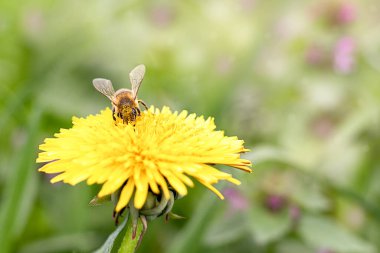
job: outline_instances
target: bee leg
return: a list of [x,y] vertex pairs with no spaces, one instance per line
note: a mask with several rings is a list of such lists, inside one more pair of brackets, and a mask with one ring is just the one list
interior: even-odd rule
[[115,113],[115,109],[113,106],[112,112],[112,116],[114,121],[116,121]]
[[140,116],[141,114],[141,110],[137,107],[136,106],[137,116]]
[[128,123],[128,118],[124,117],[126,115],[122,115],[121,111],[120,113],[119,111],[117,114],[117,117],[122,119],[123,121],[123,123]]
[[148,108],[144,101],[140,100],[136,100],[139,102],[137,103],[140,103],[144,106],[147,111],[148,109]]

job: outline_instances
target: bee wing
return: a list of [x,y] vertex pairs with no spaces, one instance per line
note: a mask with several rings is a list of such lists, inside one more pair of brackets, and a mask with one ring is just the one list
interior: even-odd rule
[[96,89],[97,90],[101,93],[106,96],[112,101],[114,97],[115,92],[113,87],[111,81],[106,79],[101,78],[97,78],[93,80],[93,84]]
[[141,64],[137,66],[129,73],[131,74],[129,74],[131,85],[132,83],[132,91],[134,99],[136,99],[139,88],[140,87],[144,77],[145,73],[145,65]]

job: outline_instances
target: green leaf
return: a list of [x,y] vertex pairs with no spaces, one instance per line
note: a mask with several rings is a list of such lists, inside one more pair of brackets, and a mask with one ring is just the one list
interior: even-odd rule
[[206,244],[214,246],[222,246],[230,243],[240,238],[246,234],[246,228],[245,216],[240,213],[237,213],[230,217],[226,217],[226,213],[222,211],[219,216],[215,218],[213,224],[210,226],[205,235],[204,240]]
[[374,246],[367,242],[362,239],[336,223],[330,219],[325,217],[315,216],[304,216],[301,220],[299,231],[301,236],[307,243],[316,248],[325,248],[337,252],[348,253],[352,252],[365,253],[370,253],[375,252]]
[[113,233],[111,233],[105,242],[100,248],[93,252],[96,253],[110,253],[113,247],[115,240],[119,234],[123,229],[127,223],[128,221],[128,215],[127,214],[124,220],[116,229]]
[[300,182],[297,182],[296,190],[291,193],[292,199],[300,205],[305,208],[309,210],[318,211],[323,211],[327,210],[330,206],[330,204],[327,197],[323,195],[322,191],[322,187],[315,182],[316,181],[311,181],[304,178],[301,178]]
[[102,238],[92,231],[85,231],[78,233],[60,234],[56,234],[52,236],[46,237],[36,240],[28,241],[20,247],[17,251],[19,253],[44,253],[67,252],[90,252],[94,247],[93,245],[97,243]]
[[263,208],[259,206],[254,206],[249,215],[249,228],[255,239],[258,244],[267,244],[285,235],[289,230],[291,226],[291,220],[287,210],[283,210],[282,212],[278,213],[271,213]]
[[280,253],[314,253],[316,252],[315,249],[314,249],[308,245],[305,245],[305,243],[299,240],[295,239],[284,239],[286,240],[281,240],[276,246],[276,250],[273,252]]
[[37,188],[36,171],[35,158],[36,154],[35,150],[37,145],[37,135],[40,124],[41,110],[36,108],[30,118],[28,128],[28,138],[22,150],[15,156],[16,165],[11,171],[10,177],[3,195],[3,202],[1,206],[0,221],[0,228],[1,248],[2,252],[8,252],[12,250],[11,242],[15,240],[22,231],[25,225],[31,209]]

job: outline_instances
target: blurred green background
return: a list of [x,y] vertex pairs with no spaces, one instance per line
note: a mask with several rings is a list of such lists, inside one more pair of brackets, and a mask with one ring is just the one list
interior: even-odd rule
[[380,3],[376,0],[338,1],[316,0],[266,1],[262,0],[212,1],[54,1],[48,0],[0,1],[0,252],[89,252],[99,247],[114,229],[111,204],[94,207],[87,205],[100,186],[50,184],[48,175],[37,172],[36,158],[39,144],[62,128],[71,127],[71,117],[93,114],[110,105],[107,99],[94,89],[90,81],[97,77],[112,79],[115,88],[129,87],[128,73],[136,64],[144,63],[148,69],[138,96],[150,105],[161,107],[166,104],[174,110],[188,110],[199,115],[213,116],[219,129],[243,139],[252,151],[243,156],[254,163],[254,174],[247,174],[222,167],[243,182],[239,187],[221,183],[217,186],[227,197],[223,202],[199,184],[184,198],[176,202],[174,212],[187,218],[183,220],[156,220],[150,223],[147,234],[138,252],[242,252],[317,253],[380,252],[380,118]]

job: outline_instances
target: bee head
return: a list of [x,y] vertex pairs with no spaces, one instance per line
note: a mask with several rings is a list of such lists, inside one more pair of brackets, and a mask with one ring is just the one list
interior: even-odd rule
[[127,105],[123,105],[119,110],[120,117],[122,118],[125,123],[128,123],[133,122],[137,119],[135,118],[140,115],[139,110],[138,108],[132,107]]

